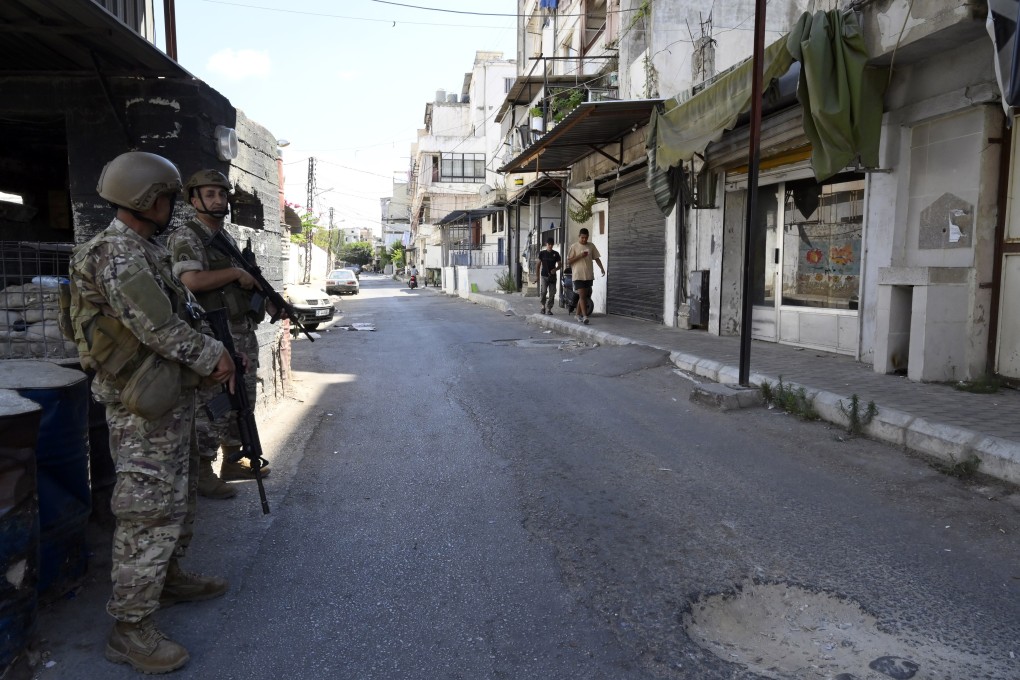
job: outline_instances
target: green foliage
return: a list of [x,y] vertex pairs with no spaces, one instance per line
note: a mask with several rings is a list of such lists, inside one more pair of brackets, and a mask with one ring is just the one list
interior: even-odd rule
[[319,216],[307,211],[301,214],[302,231],[299,233],[290,233],[290,240],[292,243],[303,244],[307,243],[310,238],[314,240],[311,242],[318,244],[315,240],[315,233],[319,224]]
[[535,117],[539,118],[543,117],[543,110],[541,106],[537,106],[529,109],[529,117]]
[[374,248],[371,243],[364,241],[344,244],[339,248],[338,255],[339,259],[352,264],[363,265],[371,263],[374,258]]
[[842,401],[839,402],[839,406],[842,413],[846,416],[848,421],[847,432],[852,436],[857,436],[863,432],[863,428],[867,426],[878,412],[877,406],[870,400],[862,413],[859,397],[856,393],[851,396],[849,405],[844,405]]
[[806,420],[818,420],[820,417],[803,387],[793,388],[784,384],[780,376],[777,384],[771,384],[764,380],[760,386],[761,395],[766,406],[779,408],[787,412],[798,416]]
[[514,276],[508,271],[506,271],[495,278],[495,282],[499,290],[500,290],[506,293],[514,293],[518,292],[516,280]]
[[388,258],[397,269],[403,267],[406,260],[405,253],[405,245],[401,242],[398,241],[393,243],[388,250],[387,253]]
[[592,191],[585,195],[576,208],[570,207],[567,211],[572,220],[578,223],[582,223],[586,222],[591,218],[593,213],[592,208],[598,199]]
[[554,97],[552,101],[553,121],[559,122],[584,101],[584,92],[580,89],[575,88],[559,94]]

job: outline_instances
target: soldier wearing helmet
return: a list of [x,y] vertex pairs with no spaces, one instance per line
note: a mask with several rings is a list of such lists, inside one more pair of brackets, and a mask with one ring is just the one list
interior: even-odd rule
[[[206,244],[213,234],[224,229],[225,220],[229,212],[231,186],[226,176],[214,169],[203,169],[194,173],[184,186],[195,217],[176,229],[169,237],[168,244],[173,260],[173,271],[196,297],[205,309],[227,309],[235,348],[248,359],[246,373],[255,377],[259,364],[259,347],[255,330],[266,314],[263,302],[253,307],[253,296],[259,285],[244,269],[235,266],[230,257]],[[247,460],[234,462],[228,458],[241,451],[236,412],[216,421],[211,420],[201,407],[196,416],[196,439],[200,454],[198,493],[208,498],[225,499],[234,497],[238,491],[226,481],[254,478],[254,471]],[[253,405],[257,398],[257,381],[253,377],[243,381]],[[200,403],[214,398],[219,392],[216,386],[198,394]],[[219,475],[215,474],[213,467],[219,449],[224,450]],[[263,461],[260,473],[264,476],[269,473],[268,463]],[[222,231],[227,238],[233,240],[229,233]]]
[[111,225],[75,250],[69,269],[71,284],[70,323],[84,368],[96,371],[92,389],[97,400],[105,405],[117,475],[110,505],[116,521],[113,540],[112,571],[113,589],[106,609],[115,620],[105,651],[106,658],[146,673],[163,673],[177,669],[189,661],[188,651],[158,631],[151,615],[162,606],[188,600],[207,599],[225,594],[228,586],[225,579],[195,575],[179,567],[191,537],[196,505],[194,482],[199,461],[192,437],[196,387],[201,380],[233,386],[234,363],[220,342],[200,332],[191,310],[194,298],[172,272],[170,253],[152,239],[169,225],[182,182],[176,167],[168,160],[152,153],[130,152],[116,157],[103,169],[96,191],[117,210]]

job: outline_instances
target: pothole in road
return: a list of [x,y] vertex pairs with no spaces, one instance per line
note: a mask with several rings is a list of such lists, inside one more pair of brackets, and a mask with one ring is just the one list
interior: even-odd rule
[[694,642],[721,659],[746,666],[750,670],[765,677],[781,679],[868,680],[958,680],[962,678],[1006,678],[1006,668],[995,669],[989,660],[928,640],[904,640],[881,631],[876,619],[851,600],[786,584],[744,583],[736,592],[706,596],[694,602],[683,618],[684,627]]
[[586,343],[568,339],[540,339],[529,338],[525,339],[506,339],[494,340],[493,344],[505,346],[514,346],[524,348],[542,348],[565,349],[577,349],[589,347]]

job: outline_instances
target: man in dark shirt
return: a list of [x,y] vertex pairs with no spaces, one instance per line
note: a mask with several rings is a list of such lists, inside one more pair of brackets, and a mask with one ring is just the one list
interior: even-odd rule
[[561,265],[561,256],[557,251],[553,250],[554,238],[551,236],[546,239],[545,248],[539,252],[538,257],[540,265],[538,274],[540,302],[541,308],[540,313],[552,315],[552,308],[555,300],[556,284],[556,274]]

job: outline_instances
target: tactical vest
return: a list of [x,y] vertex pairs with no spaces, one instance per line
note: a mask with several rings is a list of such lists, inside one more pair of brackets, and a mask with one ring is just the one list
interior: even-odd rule
[[[100,377],[119,389],[124,387],[135,372],[154,352],[140,342],[136,336],[113,315],[110,306],[97,293],[79,289],[72,274],[67,292],[69,326],[78,349],[80,363],[85,370],[93,370]],[[173,275],[168,262],[160,262],[145,252],[145,259],[150,268],[157,273],[156,280],[168,298],[175,314],[198,331],[200,321],[192,317],[186,305],[192,298],[188,290]],[[90,256],[93,249],[104,240],[100,236],[75,248],[69,268],[72,273]],[[126,280],[142,271],[143,266],[136,262],[120,271],[121,279]]]
[[[243,322],[254,316],[258,322],[256,311],[252,309],[252,293],[243,289],[237,282],[232,282],[215,290],[194,293],[200,304],[205,310],[227,309],[229,319],[233,323]],[[235,267],[231,258],[216,248],[206,245],[205,251],[210,271],[220,270]],[[202,225],[191,219],[185,224],[203,244],[207,243],[208,237]]]

